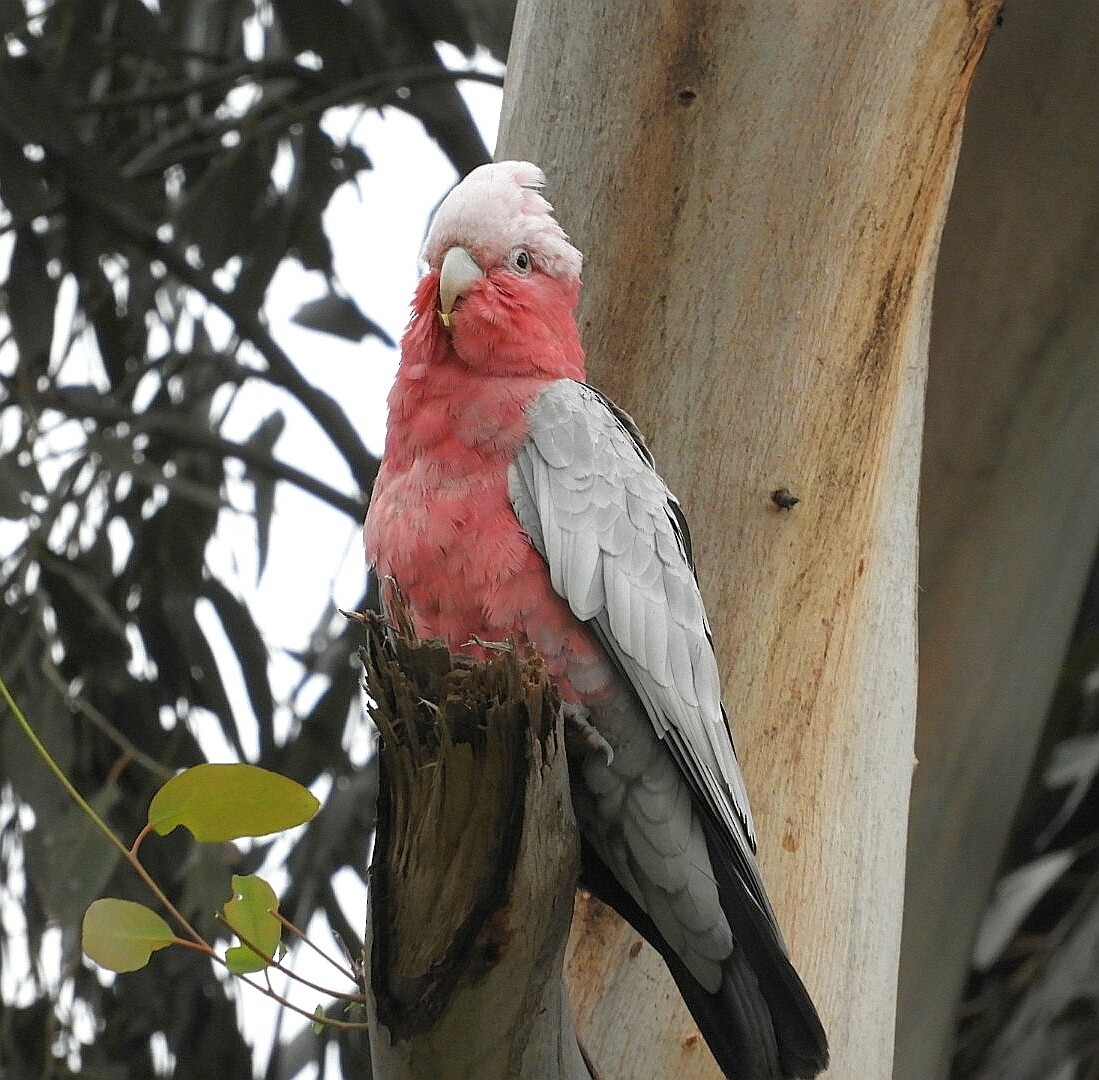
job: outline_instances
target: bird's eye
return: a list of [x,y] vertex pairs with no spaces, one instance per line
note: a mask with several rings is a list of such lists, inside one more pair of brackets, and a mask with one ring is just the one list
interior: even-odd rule
[[515,248],[510,254],[508,258],[508,264],[514,272],[521,276],[525,276],[530,273],[532,266],[532,260],[530,255],[525,249],[519,248]]

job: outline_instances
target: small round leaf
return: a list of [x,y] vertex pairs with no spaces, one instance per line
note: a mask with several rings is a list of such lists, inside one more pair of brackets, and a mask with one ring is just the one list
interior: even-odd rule
[[197,840],[204,842],[223,842],[246,836],[263,836],[297,826],[311,819],[319,808],[319,802],[305,787],[282,775],[249,764],[202,764],[183,771],[171,779],[157,793],[149,805],[148,824],[163,836],[179,825],[185,826]]
[[138,970],[147,964],[152,953],[173,943],[177,940],[167,923],[158,914],[141,904],[123,899],[106,898],[94,901],[83,916],[82,947],[87,956],[102,967],[120,973]]
[[262,970],[270,964],[281,941],[282,925],[274,914],[278,907],[278,898],[269,884],[257,875],[232,875],[232,885],[235,896],[223,906],[222,913],[227,925],[250,943],[228,948],[225,958],[229,969],[238,975]]

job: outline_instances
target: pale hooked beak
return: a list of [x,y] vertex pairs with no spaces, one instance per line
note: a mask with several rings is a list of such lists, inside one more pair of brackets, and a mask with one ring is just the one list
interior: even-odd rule
[[461,247],[453,247],[446,252],[441,265],[439,279],[439,315],[444,326],[449,327],[451,323],[451,315],[457,300],[466,296],[473,284],[483,276],[483,271],[467,250]]

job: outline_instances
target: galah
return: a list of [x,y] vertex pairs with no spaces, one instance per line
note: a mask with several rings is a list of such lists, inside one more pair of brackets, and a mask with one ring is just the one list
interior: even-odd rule
[[555,680],[568,715],[572,795],[582,840],[584,883],[623,914],[662,954],[721,1068],[736,1080],[814,1077],[828,1064],[827,1043],[818,1015],[791,962],[759,875],[748,799],[721,703],[717,661],[694,572],[687,523],[630,417],[584,381],[585,358],[574,313],[580,292],[581,256],[552,215],[541,170],[528,162],[482,165],[451,191],[437,210],[422,252],[428,268],[416,291],[389,406],[387,439],[365,526],[366,554],[379,576],[398,583],[419,635],[442,637],[453,650],[479,654],[485,642],[533,642]]

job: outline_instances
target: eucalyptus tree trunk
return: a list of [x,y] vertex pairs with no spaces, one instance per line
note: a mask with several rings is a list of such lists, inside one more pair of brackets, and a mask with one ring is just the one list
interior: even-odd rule
[[[1042,729],[1099,535],[1099,421],[1099,78],[1099,5],[1061,0],[1013,0],[990,46],[974,89],[936,284],[921,511],[919,768],[914,789],[898,1027],[897,1080],[930,1080],[947,1075],[956,1013],[978,921],[988,897]],[[1025,1056],[1016,1024],[1006,1035],[1018,1076],[1053,1076],[1054,1066],[1029,1071],[1052,1033],[1031,1021]],[[1072,955],[1054,969],[1072,971]]]
[[[833,1076],[880,1080],[890,1077],[916,698],[916,516],[931,283],[970,82],[998,8],[994,0],[852,4],[845,0],[792,5],[696,0],[592,5],[585,0],[531,0],[520,4],[511,50],[499,157],[528,157],[546,169],[559,218],[587,256],[582,321],[592,380],[635,415],[693,521],[697,562],[724,674],[725,698],[759,822],[761,864],[796,963],[815,996],[833,1044]],[[570,964],[572,998],[581,1039],[604,1079],[719,1076],[660,962],[629,928],[585,898],[577,910]]]

